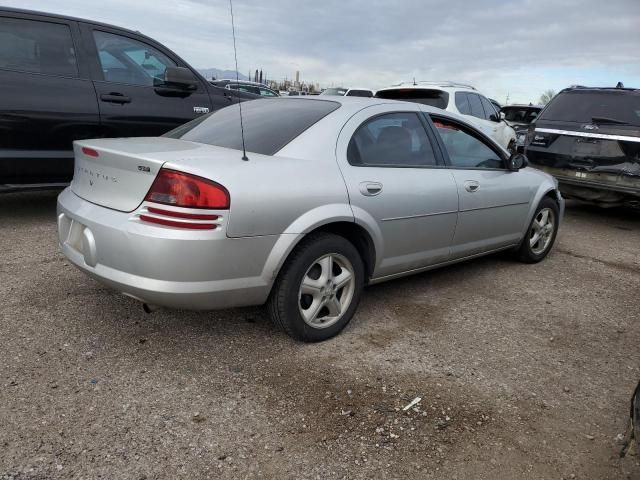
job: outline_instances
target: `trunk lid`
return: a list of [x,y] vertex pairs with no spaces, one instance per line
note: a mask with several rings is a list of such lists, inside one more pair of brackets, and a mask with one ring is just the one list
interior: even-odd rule
[[196,143],[161,137],[151,138],[107,139],[86,140],[74,142],[75,167],[71,188],[76,195],[90,202],[116,210],[128,212],[135,210],[143,201],[159,170],[165,162],[190,156],[200,147]]

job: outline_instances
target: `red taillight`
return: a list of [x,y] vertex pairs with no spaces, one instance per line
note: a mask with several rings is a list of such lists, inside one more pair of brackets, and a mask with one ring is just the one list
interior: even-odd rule
[[188,208],[202,208],[224,210],[229,209],[230,203],[230,197],[228,191],[221,185],[198,176],[167,169],[161,169],[145,198],[146,201]]
[[99,153],[95,150],[91,148],[86,147],[82,147],[82,153],[88,156],[94,157],[98,157],[99,155]]

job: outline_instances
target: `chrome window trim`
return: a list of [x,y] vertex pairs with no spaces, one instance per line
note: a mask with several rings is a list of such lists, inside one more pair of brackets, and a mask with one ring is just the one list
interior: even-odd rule
[[640,137],[629,136],[608,134],[592,133],[556,129],[542,128],[536,128],[535,132],[556,134],[589,138],[605,139],[610,140],[628,141],[640,143]]

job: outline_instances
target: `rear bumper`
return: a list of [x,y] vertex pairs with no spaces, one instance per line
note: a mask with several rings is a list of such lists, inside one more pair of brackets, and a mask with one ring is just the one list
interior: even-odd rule
[[275,273],[264,266],[281,235],[238,238],[227,238],[224,228],[205,231],[193,231],[153,225],[140,222],[135,212],[127,213],[113,210],[95,205],[78,197],[69,188],[60,193],[57,207],[59,243],[63,254],[78,268],[107,286],[146,303],[173,308],[194,309],[214,309],[262,304],[267,300]]

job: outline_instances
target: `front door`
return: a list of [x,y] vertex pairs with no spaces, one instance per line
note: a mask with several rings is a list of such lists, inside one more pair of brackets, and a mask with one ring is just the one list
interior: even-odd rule
[[200,84],[195,91],[163,86],[165,68],[179,66],[169,53],[137,39],[126,36],[120,32],[106,28],[83,25],[83,34],[87,43],[96,49],[95,57],[99,62],[98,68],[94,68],[94,83],[99,105],[101,120],[106,136],[158,136],[211,110],[212,106],[205,86]]
[[389,106],[369,107],[355,115],[343,129],[338,142],[338,160],[346,182],[352,207],[373,218],[377,224],[383,240],[383,251],[378,252],[377,267],[372,276],[377,278],[421,268],[446,261],[450,255],[450,247],[456,223],[458,200],[456,185],[450,170],[446,169],[434,144],[433,134],[425,129],[424,118],[410,107],[403,107],[406,111],[391,111]]
[[506,170],[505,159],[491,143],[460,123],[434,115],[430,115],[439,137],[457,186],[459,197],[459,215],[452,246],[452,257],[459,258],[484,252],[515,244],[520,240],[527,218],[530,202],[533,197],[532,187],[525,173]]
[[0,15],[0,184],[25,184],[64,183],[69,181],[73,173],[73,157],[72,142],[77,139],[93,138],[99,130],[99,116],[95,92],[87,71],[78,52],[78,28],[76,22],[24,13],[13,12]]

